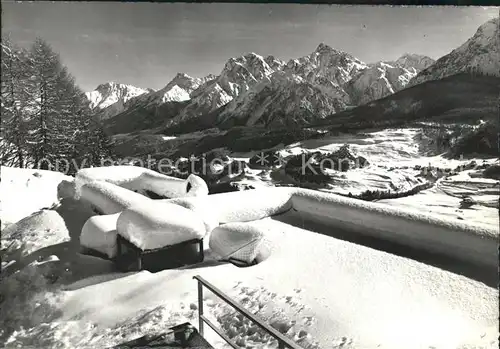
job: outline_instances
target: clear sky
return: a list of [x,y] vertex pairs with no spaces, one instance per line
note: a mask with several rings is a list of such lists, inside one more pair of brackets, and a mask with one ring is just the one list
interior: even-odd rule
[[365,62],[396,59],[405,52],[424,54],[436,59],[465,42],[481,24],[498,15],[498,8],[466,7],[411,7],[284,4],[261,4],[115,3],[81,2],[53,3],[49,2],[29,3],[2,2],[2,35],[10,31],[13,40],[25,47],[37,36],[46,39],[61,56],[81,87],[88,92],[101,83],[111,81],[158,89],[164,87],[179,71],[195,76],[219,73],[228,59],[249,52],[254,52],[265,56],[271,54],[284,60],[310,54],[321,42],[350,53]]

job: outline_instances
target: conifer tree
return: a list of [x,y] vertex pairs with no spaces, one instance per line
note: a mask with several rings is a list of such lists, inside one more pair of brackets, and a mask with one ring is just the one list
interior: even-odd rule
[[1,96],[0,94],[2,119],[1,126],[1,133],[2,143],[0,147],[0,152],[2,164],[12,166],[25,167],[28,161],[27,148],[27,119],[29,99],[30,97],[26,87],[26,82],[30,77],[30,71],[27,59],[27,52],[13,45],[8,37],[3,40],[1,46],[2,50],[1,59]]
[[31,88],[33,95],[32,99],[34,112],[31,122],[30,143],[35,165],[42,169],[48,169],[57,162],[57,149],[60,139],[57,134],[58,131],[57,126],[63,120],[57,120],[60,115],[61,97],[60,95],[64,80],[66,76],[59,57],[43,39],[37,38],[30,51],[30,63],[32,64],[34,75],[31,81]]
[[7,38],[2,44],[2,74],[1,107],[2,115],[0,153],[2,164],[21,167],[32,166],[42,169],[59,170],[73,175],[79,168],[100,165],[103,159],[111,157],[112,153],[111,141],[98,121],[97,115],[92,112],[86,95],[77,85],[74,78],[63,65],[59,56],[43,39],[37,38],[29,51],[18,49]]

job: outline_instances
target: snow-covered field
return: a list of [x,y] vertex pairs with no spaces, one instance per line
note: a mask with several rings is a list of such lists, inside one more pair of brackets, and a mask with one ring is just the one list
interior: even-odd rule
[[[200,265],[158,272],[118,273],[110,261],[80,253],[79,234],[86,220],[95,214],[86,203],[73,199],[72,178],[45,171],[24,170],[1,167],[2,263],[0,333],[0,347],[45,348],[102,348],[119,344],[146,334],[160,333],[170,326],[187,321],[197,325],[197,288],[192,276],[201,275],[306,348],[498,348],[498,292],[492,279],[497,271],[484,268],[485,278],[415,258],[334,237],[351,234],[330,227],[323,231],[293,209],[274,218],[260,219],[246,223],[263,232],[271,255],[258,265],[246,268],[218,262],[214,253],[207,248],[205,261]],[[454,168],[471,160],[452,161],[439,157],[424,157],[415,146],[413,130],[393,131],[388,130],[363,137],[338,137],[304,142],[287,147],[283,151],[290,154],[315,149],[333,150],[348,142],[354,151],[368,159],[372,166],[344,173],[351,188],[380,188],[381,178],[394,184],[402,175],[415,176],[414,164]],[[498,199],[498,181],[479,177],[477,171],[470,170],[437,181],[433,188],[405,198],[380,200],[385,204],[439,215],[454,222],[492,231],[498,230],[498,208],[492,207]],[[277,344],[207,292],[205,314],[221,326],[227,334],[244,348],[274,348]],[[242,210],[249,204],[236,193],[230,193],[228,202],[217,201],[215,207],[229,217],[233,210]],[[243,180],[256,186],[268,187],[274,184],[269,171],[251,170]],[[469,208],[459,209],[461,195],[468,195],[479,203]],[[208,339],[217,349],[225,346],[216,335],[208,330]],[[190,200],[207,200],[203,198],[175,199],[191,209]],[[251,212],[261,216],[257,208],[252,206]]]

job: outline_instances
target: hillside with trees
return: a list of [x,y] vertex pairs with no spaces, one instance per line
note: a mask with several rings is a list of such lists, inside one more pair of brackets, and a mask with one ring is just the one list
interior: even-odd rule
[[77,168],[86,167],[99,164],[103,158],[111,156],[110,141],[90,109],[88,100],[83,92],[77,85],[74,78],[63,64],[60,57],[47,42],[38,37],[29,48],[20,48],[7,37],[1,43],[1,108],[2,120],[1,125],[0,158],[2,165],[29,168],[49,169],[72,174]]

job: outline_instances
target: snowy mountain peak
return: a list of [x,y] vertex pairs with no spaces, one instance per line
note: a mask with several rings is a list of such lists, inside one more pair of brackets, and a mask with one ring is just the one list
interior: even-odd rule
[[232,74],[241,74],[245,70],[253,76],[254,78],[259,79],[271,73],[271,69],[263,57],[255,53],[251,52],[236,58],[230,58],[226,64],[223,71],[221,75],[225,75],[229,77]]
[[188,92],[184,89],[177,85],[172,86],[167,92],[162,95],[162,102],[164,103],[174,101],[178,102],[183,101],[189,100],[190,96]]
[[320,43],[314,52],[318,53],[327,52],[339,52],[339,51],[324,43]]
[[174,79],[181,79],[183,78],[192,79],[192,77],[185,73],[180,72],[178,73],[177,74]]
[[93,91],[86,93],[87,98],[89,99],[91,108],[105,109],[116,103],[120,102],[122,104],[133,98],[138,96],[149,92],[149,89],[144,89],[140,88],[130,85],[122,84],[114,82],[110,82],[101,84]]
[[[223,70],[217,79],[217,83],[227,94],[233,98],[244,91],[246,91],[260,80],[264,79],[270,75],[275,71],[266,61],[263,57],[255,53],[251,52],[238,57],[229,59],[225,65]],[[274,68],[279,68],[280,64],[272,61]]]
[[489,75],[500,76],[500,18],[495,18],[488,21],[479,27],[474,35],[462,45],[448,54],[437,60],[434,64],[420,72],[410,83],[412,85],[420,84],[426,81],[435,80],[463,72],[469,72],[480,73]]
[[192,92],[205,82],[207,78],[196,78],[192,77],[187,74],[183,73],[178,73],[166,86],[162,91],[167,92],[175,86],[177,86],[182,89],[188,92],[189,95]]
[[408,69],[410,68],[414,68],[419,71],[425,69],[434,63],[434,59],[424,55],[405,53],[395,61],[391,63],[397,66]]

